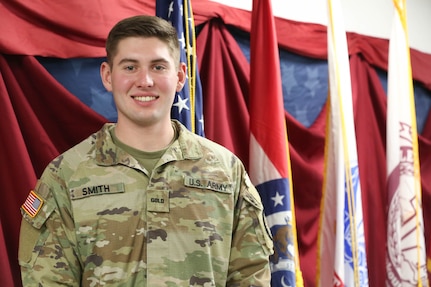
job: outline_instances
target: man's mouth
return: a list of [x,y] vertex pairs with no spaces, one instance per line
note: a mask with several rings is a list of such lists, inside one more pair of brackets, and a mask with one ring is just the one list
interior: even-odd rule
[[136,100],[142,102],[147,102],[152,101],[157,99],[157,97],[153,96],[137,96],[133,98]]

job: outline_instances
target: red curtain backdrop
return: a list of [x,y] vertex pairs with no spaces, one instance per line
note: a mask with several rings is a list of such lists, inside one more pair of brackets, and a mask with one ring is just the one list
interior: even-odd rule
[[[104,1],[103,5],[96,1],[71,1],[63,3],[17,0],[0,3],[0,114],[3,120],[0,132],[0,179],[2,183],[0,222],[0,277],[5,286],[21,286],[17,258],[18,237],[21,218],[19,208],[45,166],[52,158],[72,146],[98,129],[106,120],[84,105],[60,85],[39,63],[33,56],[49,56],[61,58],[105,56],[103,47],[106,34],[115,22],[126,16],[155,13],[155,3],[144,4],[137,0],[124,1],[120,4],[112,0]],[[385,258],[383,245],[386,240],[386,164],[385,160],[386,96],[374,68],[387,69],[388,41],[351,33],[348,36],[359,164],[364,204],[364,215],[370,287],[384,286]],[[207,137],[228,147],[247,164],[249,135],[247,102],[248,96],[249,66],[237,44],[227,30],[226,25],[232,25],[245,31],[250,32],[251,13],[223,6],[210,1],[193,0],[195,23],[204,25],[197,41],[197,46],[204,99],[205,133]],[[300,260],[306,287],[315,287],[317,230],[320,211],[326,111],[324,107],[311,127],[306,128],[286,112],[286,119],[290,144]],[[276,23],[280,46],[291,52],[317,59],[326,59],[326,26],[296,22],[276,18]],[[430,116],[419,139],[426,241],[431,248],[431,182],[426,180],[431,174],[431,120]],[[411,50],[413,78],[431,91],[431,55]]]
[[3,237],[0,238],[0,242],[4,242],[7,247],[7,254],[0,248],[0,254],[1,260],[9,260],[10,267],[0,269],[0,281],[12,275],[16,285],[2,285],[6,286],[20,286],[20,279],[17,258],[18,238],[21,216],[19,208],[47,164],[57,155],[85,138],[94,131],[101,127],[106,120],[94,112],[66,90],[55,80],[33,56],[13,56],[0,54],[0,114],[3,118],[0,133],[0,148],[2,152],[0,167],[0,179],[2,183],[0,219]]
[[215,18],[207,23],[203,28],[197,40],[197,49],[203,93],[205,96],[204,107],[205,132],[207,137],[223,145],[236,153],[240,157],[244,164],[248,165],[249,141],[249,116],[247,108],[249,73],[249,64],[232,35],[230,34],[225,25],[219,18]]

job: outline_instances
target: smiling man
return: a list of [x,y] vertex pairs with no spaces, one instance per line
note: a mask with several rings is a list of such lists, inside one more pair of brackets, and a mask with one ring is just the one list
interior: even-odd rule
[[118,123],[106,123],[103,128],[52,161],[48,166],[21,208],[23,219],[21,227],[19,258],[24,286],[123,286],[270,286],[269,256],[273,251],[272,241],[264,220],[262,203],[240,160],[224,147],[190,132],[180,122],[170,119],[170,112],[176,92],[182,89],[186,75],[185,63],[180,63],[178,37],[174,28],[166,21],[154,16],[135,16],[121,21],[114,26],[106,39],[107,61],[102,64],[100,70],[102,81],[106,89],[112,92],[118,112]]

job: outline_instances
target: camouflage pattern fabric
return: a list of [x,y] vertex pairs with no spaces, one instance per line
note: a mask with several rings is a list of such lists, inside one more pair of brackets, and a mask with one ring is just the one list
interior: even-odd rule
[[165,152],[150,175],[137,161],[123,150],[114,145],[109,131],[116,126],[108,123],[99,131],[52,161],[45,170],[34,190],[38,203],[33,213],[26,208],[21,208],[23,219],[21,227],[19,259],[24,286],[113,286],[117,287],[138,286],[270,286],[269,256],[273,250],[272,241],[263,216],[263,205],[240,160],[222,146],[191,133],[178,122],[174,121],[180,136]]

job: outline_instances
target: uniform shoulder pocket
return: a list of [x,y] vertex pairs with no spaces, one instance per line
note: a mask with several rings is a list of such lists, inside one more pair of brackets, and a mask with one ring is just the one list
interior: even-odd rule
[[32,254],[39,239],[41,232],[40,230],[35,228],[27,221],[24,218],[21,223],[20,236],[19,241],[19,245],[18,258],[20,265],[24,266],[31,261]]
[[31,190],[25,201],[20,208],[23,218],[35,228],[40,229],[41,227],[49,217],[55,209],[55,205],[51,202],[46,199],[49,195],[49,187],[42,183],[38,182],[35,191]]
[[37,256],[36,254],[38,246],[43,245],[46,239],[47,233],[45,231],[44,225],[55,209],[54,203],[50,201],[50,191],[48,186],[41,182],[37,182],[35,190],[30,191],[25,201],[20,208],[23,219],[21,223],[18,258],[21,265],[30,268]]

